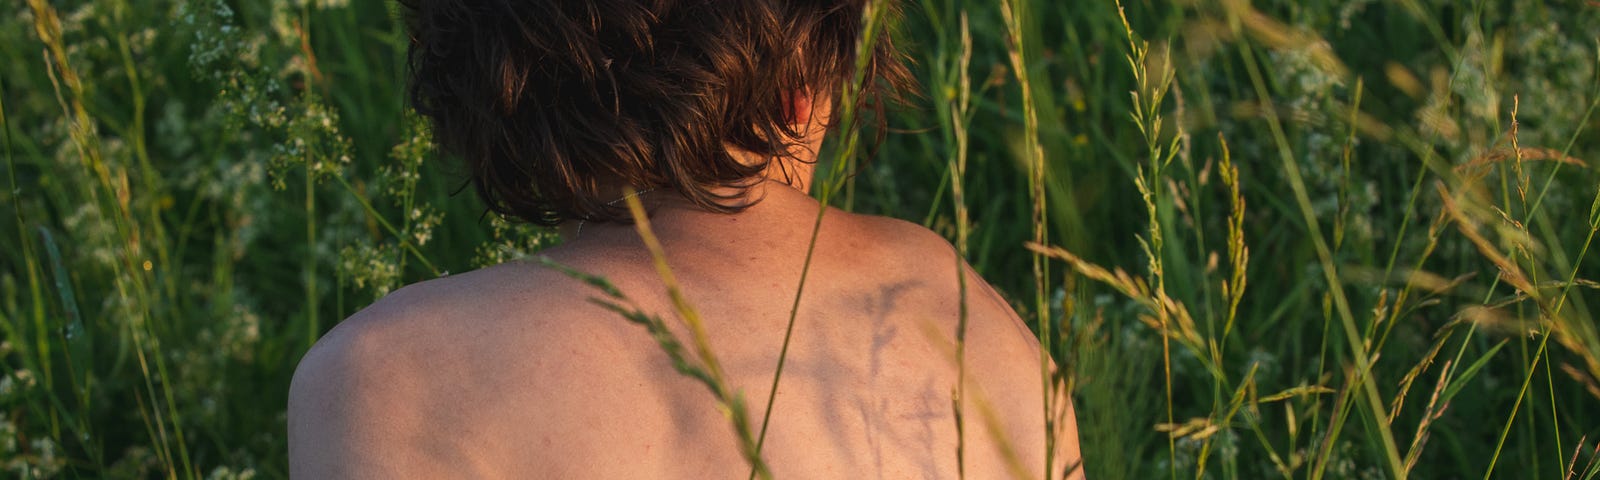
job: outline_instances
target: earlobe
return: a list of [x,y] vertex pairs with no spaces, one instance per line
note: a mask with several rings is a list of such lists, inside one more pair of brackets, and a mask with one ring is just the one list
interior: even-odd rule
[[787,122],[791,125],[808,125],[811,120],[813,108],[812,96],[809,91],[800,90],[802,91],[790,91],[785,94],[784,109],[784,115]]

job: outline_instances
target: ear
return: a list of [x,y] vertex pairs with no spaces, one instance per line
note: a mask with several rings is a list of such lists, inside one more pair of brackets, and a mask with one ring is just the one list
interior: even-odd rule
[[784,94],[784,115],[787,122],[791,125],[808,125],[811,120],[813,109],[813,99],[809,90],[799,90],[788,92]]

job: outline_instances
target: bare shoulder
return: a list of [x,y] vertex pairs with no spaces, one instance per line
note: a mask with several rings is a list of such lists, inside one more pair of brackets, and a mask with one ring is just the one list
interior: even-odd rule
[[[874,272],[891,276],[913,276],[941,287],[953,288],[956,284],[959,263],[954,247],[941,235],[921,225],[895,218],[861,214],[842,214],[834,221],[834,227],[825,223],[822,231],[825,237],[832,239],[825,244],[819,244],[817,252],[825,252],[853,265],[863,272]],[[870,265],[874,268],[863,268]]]
[[966,285],[968,308],[986,317],[993,317],[1031,341],[1031,333],[1001,295],[963,259],[959,258],[955,247],[943,236],[919,224],[894,218],[862,215],[854,215],[851,221],[889,253],[885,256],[891,261],[915,270],[920,276],[934,280],[944,287],[953,291],[959,288],[957,271]]
[[[408,285],[387,295],[343,321],[320,339],[303,358],[296,372],[295,386],[316,386],[315,380],[358,374],[366,375],[407,368],[418,362],[435,366],[455,353],[453,347],[475,345],[474,341],[505,336],[508,326],[515,325],[518,331],[537,331],[542,336],[560,334],[561,327],[573,323],[564,321],[564,313],[573,311],[575,290],[581,286],[558,272],[524,262],[516,262]],[[385,388],[398,385],[386,382]]]
[[514,396],[533,404],[543,400],[537,389],[508,390],[512,378],[551,372],[540,363],[555,356],[556,348],[582,350],[586,342],[602,342],[606,336],[582,331],[588,323],[572,320],[587,312],[579,284],[560,273],[524,263],[499,266],[410,285],[388,295],[342,322],[319,340],[301,360],[292,380],[288,402],[291,472],[295,477],[384,478],[403,472],[409,476],[429,472],[458,475],[462,465],[499,463],[476,457],[509,454],[460,442],[483,422],[458,405],[480,406],[483,413],[492,411],[496,396]]
[[441,308],[427,299],[435,287],[404,287],[349,318],[318,340],[301,360],[292,379],[288,402],[290,475],[299,478],[345,477],[354,478],[378,478],[416,469],[420,466],[400,462],[409,456],[401,445],[413,426],[407,425],[405,415],[379,405],[403,405],[417,397],[415,379],[404,373],[413,361],[407,351],[413,348],[407,334],[432,321]]
[[[1035,435],[1043,426],[1039,412],[1044,409],[1039,340],[1007,301],[959,255],[953,245],[941,235],[919,225],[901,220],[857,215],[852,219],[866,235],[889,252],[880,255],[891,262],[902,264],[906,272],[931,281],[943,296],[953,302],[960,301],[958,278],[964,281],[967,324],[965,353],[973,397],[978,398],[997,413],[996,424],[984,428],[1001,428],[989,434],[1005,435],[1012,446],[1024,446],[1017,453],[1030,465],[1043,464],[1044,448]],[[1057,467],[1074,462],[1078,455],[1076,426],[1069,413],[1061,416],[1064,423],[1057,425],[1062,441],[1057,444]],[[1069,399],[1053,404],[1059,413],[1070,411]],[[1023,272],[1010,272],[1017,275],[1027,275]]]
[[897,218],[859,214],[850,214],[845,220],[854,230],[867,235],[875,242],[883,245],[888,248],[913,256],[921,256],[936,255],[943,259],[954,261],[955,253],[953,246],[941,235],[921,225]]
[[1039,358],[1038,339],[1007,301],[959,255],[954,246],[941,235],[917,224],[898,219],[858,215],[852,220],[862,225],[860,229],[886,252],[879,256],[891,264],[878,269],[916,277],[930,286],[937,301],[944,304],[951,338],[955,337],[960,312],[965,311],[969,356],[974,368],[986,372],[989,382],[996,383],[995,391],[1030,392],[1038,389],[1037,376],[1027,372],[1034,371]]

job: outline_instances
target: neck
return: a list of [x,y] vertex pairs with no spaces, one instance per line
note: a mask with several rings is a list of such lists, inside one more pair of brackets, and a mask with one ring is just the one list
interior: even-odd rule
[[813,182],[815,166],[814,159],[801,160],[786,158],[780,158],[772,160],[762,174],[770,183],[785,184],[801,192],[809,193]]
[[[796,158],[784,157],[772,159],[760,175],[765,180],[752,186],[747,193],[751,199],[762,199],[770,193],[786,194],[792,192],[800,194],[782,196],[809,196],[814,178],[815,166],[815,155],[804,155],[808,150]],[[649,210],[653,206],[678,203],[682,199],[670,191],[650,191],[655,189],[635,191]],[[566,221],[557,228],[562,237],[570,241],[580,238],[586,225],[591,230],[595,227],[594,223],[581,220]],[[614,191],[615,204],[621,205],[628,196],[627,189],[618,186]],[[768,192],[774,189],[778,192]]]
[[[749,211],[762,210],[767,215],[782,212],[814,216],[816,203],[810,196],[808,190],[812,182],[813,165],[800,163],[789,168],[787,178],[775,167],[769,168],[764,180],[748,187],[746,198],[755,202]],[[710,213],[669,189],[656,189],[648,191],[640,191],[637,197],[650,213],[653,224],[667,221],[667,217],[677,218],[686,213],[693,216]],[[585,238],[619,227],[633,228],[625,224],[573,220],[562,223],[558,228],[559,234],[568,241]],[[616,205],[623,205],[629,195],[618,191]],[[657,214],[667,214],[663,218]]]

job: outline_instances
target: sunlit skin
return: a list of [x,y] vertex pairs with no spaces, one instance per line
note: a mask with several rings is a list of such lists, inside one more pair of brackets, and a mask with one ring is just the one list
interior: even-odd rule
[[[323,337],[298,365],[289,400],[290,473],[297,478],[577,478],[742,479],[750,475],[732,426],[705,386],[679,374],[645,329],[587,301],[598,291],[533,262],[515,262],[406,286],[352,316]],[[972,479],[1012,478],[1016,467],[1039,479],[1045,468],[1045,415],[1038,343],[1011,308],[960,260],[943,237],[908,222],[829,209],[823,218],[763,451],[776,479],[956,478],[958,438],[951,397],[959,375],[952,355],[961,304],[957,274],[966,275],[968,308],[965,473]],[[665,189],[639,195],[683,292],[706,323],[710,344],[759,429],[820,203],[812,197],[810,164],[825,133],[820,121],[802,113],[795,122],[813,126],[794,149],[789,176],[778,175],[776,163],[750,194],[760,201],[738,215],[707,212]],[[689,335],[676,315],[646,248],[632,225],[588,223],[575,238],[576,222],[568,222],[565,243],[540,253],[559,263],[609,279],[646,311],[661,315],[683,340]],[[1056,479],[1078,460],[1077,430],[1066,397],[1062,394],[1055,471]],[[813,111],[802,96],[793,111]]]

